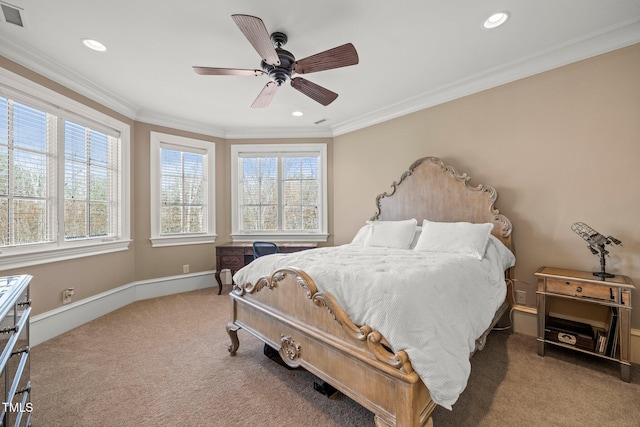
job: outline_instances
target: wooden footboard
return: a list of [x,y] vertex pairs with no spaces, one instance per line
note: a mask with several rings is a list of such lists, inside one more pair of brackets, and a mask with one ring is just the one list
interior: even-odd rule
[[261,278],[257,283],[235,286],[230,295],[231,307],[231,319],[226,328],[232,343],[229,347],[230,354],[234,356],[239,346],[237,330],[243,328],[274,348],[278,350],[284,362],[293,367],[301,366],[376,414],[374,418],[376,426],[433,426],[431,414],[436,405],[431,399],[428,390],[412,367],[405,351],[394,353],[389,350],[381,334],[367,326],[356,326],[331,294],[319,292],[313,280],[303,271],[291,268],[279,270],[269,277]]

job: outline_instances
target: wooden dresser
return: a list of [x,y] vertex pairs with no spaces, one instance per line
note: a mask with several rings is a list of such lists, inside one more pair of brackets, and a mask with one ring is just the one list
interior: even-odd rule
[[[225,269],[229,269],[232,275],[241,268],[253,261],[253,250],[252,243],[248,242],[242,242],[240,243],[231,243],[221,244],[216,246],[216,271],[215,276],[219,286],[218,294],[221,294],[222,288],[222,282],[220,276],[221,271]],[[278,243],[281,253],[291,253],[315,248],[318,246],[314,243]]]
[[0,326],[0,336],[2,348],[0,359],[0,365],[2,378],[0,385],[2,392],[2,412],[0,426],[31,426],[31,413],[33,408],[30,397],[31,390],[29,354],[30,350],[29,324],[31,308],[30,293],[29,285],[32,278],[29,274],[16,276],[0,277],[0,318],[2,322]]

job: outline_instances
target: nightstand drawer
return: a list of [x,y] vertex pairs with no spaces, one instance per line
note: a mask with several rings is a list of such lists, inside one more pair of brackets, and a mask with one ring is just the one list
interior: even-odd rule
[[547,278],[546,281],[546,291],[550,293],[598,299],[618,303],[618,291],[606,286],[598,285],[576,281]]

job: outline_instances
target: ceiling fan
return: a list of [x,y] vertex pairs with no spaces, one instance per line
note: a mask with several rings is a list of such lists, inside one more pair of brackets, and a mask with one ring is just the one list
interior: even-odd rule
[[265,85],[251,106],[253,108],[260,108],[268,106],[280,86],[288,80],[292,81],[291,86],[302,93],[325,106],[337,99],[338,94],[301,77],[292,77],[293,74],[305,74],[353,65],[359,62],[358,55],[354,46],[349,43],[324,51],[297,61],[292,53],[282,48],[288,40],[286,34],[279,32],[274,32],[270,36],[261,18],[249,15],[233,14],[232,18],[254,48],[262,58],[261,69],[236,69],[193,66],[194,71],[198,74],[205,75],[261,76],[267,74],[272,80]]

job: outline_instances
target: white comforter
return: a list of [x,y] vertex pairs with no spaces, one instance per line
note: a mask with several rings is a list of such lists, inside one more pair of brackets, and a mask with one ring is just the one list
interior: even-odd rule
[[449,410],[466,386],[470,371],[469,357],[475,346],[475,341],[490,325],[496,311],[505,298],[504,270],[516,263],[513,254],[496,239],[491,238],[483,261],[471,256],[363,246],[353,244],[309,250],[286,255],[282,254],[262,256],[233,275],[236,283],[254,282],[259,277],[271,274],[278,268],[297,267],[308,273],[314,280],[319,290],[333,294],[356,324],[366,324],[381,332],[395,351],[406,350],[413,367],[430,391],[432,400]]

